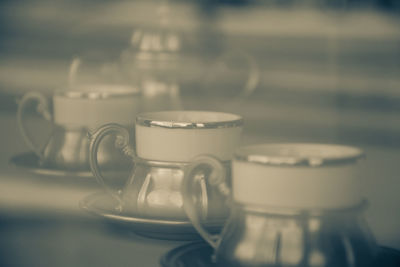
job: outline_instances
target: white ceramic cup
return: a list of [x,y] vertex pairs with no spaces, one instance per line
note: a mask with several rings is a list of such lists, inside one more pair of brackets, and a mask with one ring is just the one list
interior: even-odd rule
[[[133,125],[135,116],[140,110],[140,95],[137,89],[129,86],[112,84],[87,84],[85,85],[75,86],[65,90],[56,90],[51,96],[52,105],[49,104],[49,100],[44,94],[37,92],[29,92],[24,95],[20,101],[17,113],[17,121],[20,131],[25,142],[29,147],[40,159],[44,163],[48,162],[51,167],[73,169],[85,169],[89,170],[87,132],[103,124],[113,122],[117,122],[123,125]],[[44,118],[52,123],[53,129],[44,147],[40,147],[33,142],[23,122],[23,116],[26,105],[32,101],[37,101],[37,110]]]
[[[360,188],[360,177],[357,173],[359,169],[356,162],[365,155],[361,150],[355,147],[324,144],[288,143],[284,144],[263,144],[241,147],[236,150],[232,160],[232,166],[231,185],[226,184],[226,180],[211,175],[209,183],[217,188],[231,203],[231,208],[244,207],[248,210],[258,210],[264,212],[270,212],[286,210],[292,211],[339,210],[359,206],[363,201]],[[186,175],[183,182],[183,190],[184,206],[186,213],[198,231],[214,248],[218,247],[214,237],[207,232],[200,223],[200,217],[193,202],[191,188],[194,181],[193,176]],[[209,165],[215,165],[214,170],[223,169],[216,160],[207,159]]]
[[[133,148],[129,138],[130,134],[129,130],[118,124],[113,123],[102,126],[92,134],[90,148],[90,165],[93,173],[100,185],[121,204],[121,211],[131,213],[137,216],[144,216],[152,218],[168,218],[181,219],[186,218],[182,202],[181,185],[184,175],[197,177],[196,193],[200,192],[199,201],[204,219],[214,219],[226,215],[228,208],[217,190],[210,190],[204,181],[209,175],[225,180],[230,180],[230,164],[234,151],[241,141],[241,136],[243,120],[240,116],[227,113],[200,111],[164,111],[162,112],[144,113],[137,116],[135,129],[136,147]],[[119,136],[117,147],[123,151],[132,161],[133,168],[131,174],[122,190],[116,190],[108,185],[102,175],[97,162],[97,151],[102,139],[112,133]],[[193,197],[197,196],[194,192]]]
[[365,155],[359,148],[347,146],[323,144],[288,143],[286,144],[267,144],[243,147],[236,150],[232,165],[232,197],[234,201],[245,204],[284,208],[319,209],[335,209],[357,205],[362,201],[360,186],[360,177],[358,173],[359,168],[357,164],[353,164]]
[[216,176],[209,176],[209,183],[220,190],[230,202],[230,215],[220,235],[212,235],[203,225],[200,220],[201,216],[193,200],[192,185],[195,180],[193,176],[186,175],[183,182],[184,209],[199,234],[213,247],[216,266],[354,266],[355,262],[361,266],[372,266],[376,252],[376,243],[361,214],[366,206],[360,190],[361,178],[358,173],[359,167],[356,163],[365,155],[359,148],[337,145],[296,143],[298,144],[264,144],[239,148],[235,153],[232,163],[232,188],[228,186],[223,179],[216,179]]
[[60,90],[55,92],[52,98],[53,102],[53,109],[54,123],[68,127],[86,127],[92,129],[96,128],[106,123],[115,122],[125,125],[131,125],[134,121],[134,117],[141,110],[140,103],[139,91],[133,87],[125,85],[111,84],[90,84],[75,87],[71,90],[63,91]]
[[243,122],[241,117],[237,115],[226,113],[202,111],[165,111],[139,114],[136,121],[136,150],[137,156],[144,159],[164,161],[188,162],[194,157],[198,155],[205,154],[213,155],[223,161],[231,160],[234,151],[240,142]]

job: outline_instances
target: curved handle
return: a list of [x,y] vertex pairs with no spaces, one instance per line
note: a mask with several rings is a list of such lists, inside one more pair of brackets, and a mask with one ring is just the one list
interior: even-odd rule
[[242,90],[238,97],[246,97],[252,94],[260,83],[260,72],[259,67],[255,59],[250,55],[243,51],[237,51],[233,53],[236,55],[240,55],[244,58],[248,65],[248,78],[246,81],[245,85]]
[[114,133],[118,134],[117,135],[115,143],[116,148],[121,149],[125,155],[133,159],[134,155],[134,150],[130,147],[129,136],[129,131],[121,125],[113,123],[111,123],[102,126],[93,133],[87,133],[90,140],[89,153],[89,161],[91,170],[97,181],[109,194],[119,201],[120,204],[122,204],[122,200],[119,194],[106,184],[103,176],[101,173],[98,163],[98,152],[99,146],[105,136]]
[[77,78],[77,73],[82,61],[80,58],[81,57],[75,57],[71,62],[69,69],[68,78],[68,82],[70,87],[72,87],[76,84]]
[[[245,83],[243,88],[236,97],[246,97],[251,95],[255,90],[258,86],[260,82],[260,72],[259,67],[254,57],[244,51],[238,49],[234,49],[224,53],[220,58],[220,59],[216,61],[216,67],[209,69],[208,73],[214,74],[219,73],[214,68],[222,67],[223,68],[227,68],[227,62],[231,59],[243,59],[247,66],[248,72],[247,79]],[[203,80],[207,81],[207,78]]]
[[[217,187],[224,196],[230,196],[230,191],[226,183],[226,172],[225,168],[217,158],[209,155],[201,155],[194,158],[184,171],[184,176],[182,184],[183,206],[188,217],[197,231],[215,250],[218,245],[217,241],[220,236],[210,234],[201,224],[197,206],[195,202],[195,186],[199,184],[201,188],[202,194],[204,191],[204,183],[198,175],[196,175],[198,171],[205,167],[211,167],[211,172],[208,177],[208,181],[211,186]],[[204,198],[202,195],[202,204],[204,204]],[[204,209],[203,211],[203,217],[204,215]]]
[[25,142],[34,153],[42,160],[44,155],[43,154],[43,149],[34,144],[31,139],[27,133],[26,129],[23,122],[23,114],[27,103],[33,100],[37,100],[38,104],[36,108],[37,112],[43,116],[46,120],[50,121],[52,120],[52,116],[50,112],[47,98],[43,94],[36,92],[29,92],[24,95],[20,101],[18,106],[17,113],[17,124],[20,131]]

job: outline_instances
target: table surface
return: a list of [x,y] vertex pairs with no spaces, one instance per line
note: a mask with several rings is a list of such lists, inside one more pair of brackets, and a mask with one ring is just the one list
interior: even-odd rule
[[[316,9],[272,8],[268,3],[264,9],[257,5],[242,8],[220,7],[215,17],[202,16],[194,2],[177,1],[172,7],[171,25],[175,26],[183,40],[182,53],[189,64],[182,64],[180,77],[183,81],[181,91],[186,109],[199,109],[232,112],[242,115],[245,119],[244,144],[284,141],[343,143],[360,146],[368,154],[363,169],[364,182],[361,189],[370,202],[366,218],[379,244],[400,249],[400,180],[400,122],[399,17],[368,9],[351,8],[343,14]],[[159,23],[150,15],[155,5],[150,1],[80,1],[21,1],[1,1],[0,8],[1,27],[0,67],[0,266],[158,266],[161,255],[184,242],[164,241],[145,238],[113,228],[79,208],[77,203],[89,194],[102,190],[91,178],[57,177],[34,175],[10,165],[8,159],[28,150],[17,129],[14,112],[16,106],[15,97],[31,90],[38,90],[49,93],[67,82],[67,71],[73,57],[79,56],[84,60],[79,75],[97,73],[97,67],[118,64],[123,51],[128,51],[133,27],[149,27]],[[244,101],[225,97],[240,91],[248,72],[239,68],[233,72],[212,68],[224,52],[240,48],[254,56],[260,69],[260,84],[255,92]],[[35,132],[45,135],[41,119],[31,122]]]
[[11,156],[27,151],[16,131],[15,114],[0,114],[1,133],[0,176],[0,266],[159,266],[159,258],[171,249],[184,243],[180,241],[169,241],[152,239],[139,236],[112,226],[80,209],[78,205],[79,201],[90,194],[101,190],[93,178],[56,177],[35,175],[16,168],[8,163]]
[[[90,194],[101,190],[92,178],[50,177],[31,174],[8,164],[10,157],[28,151],[17,130],[14,112],[2,112],[0,116],[1,133],[0,144],[1,149],[0,158],[0,266],[130,266],[158,266],[160,257],[169,250],[185,242],[169,241],[145,238],[116,228],[112,228],[99,219],[87,214],[78,207],[79,201]],[[368,222],[379,243],[379,244],[400,249],[400,214],[398,206],[400,199],[398,178],[400,155],[398,149],[375,146],[363,146],[368,156],[363,173],[366,179],[362,189],[371,204],[365,215]],[[244,137],[244,144],[263,142],[264,138],[258,135],[246,133]]]

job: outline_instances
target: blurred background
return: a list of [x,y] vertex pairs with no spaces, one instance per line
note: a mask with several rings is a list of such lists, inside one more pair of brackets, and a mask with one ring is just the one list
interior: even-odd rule
[[[200,109],[233,112],[242,115],[245,120],[244,143],[275,142],[323,142],[361,146],[368,153],[364,168],[365,182],[362,188],[370,203],[366,218],[380,244],[400,249],[400,2],[395,0],[188,0],[83,1],[79,0],[0,1],[0,113],[2,120],[0,160],[3,175],[0,179],[0,216],[38,210],[45,214],[59,210],[76,215],[79,211],[76,204],[90,186],[82,186],[66,192],[62,185],[54,183],[50,190],[60,190],[65,199],[56,201],[43,189],[45,182],[27,182],[21,182],[8,165],[8,159],[16,153],[28,150],[17,133],[15,122],[16,100],[26,92],[33,90],[51,94],[54,90],[67,87],[73,81],[129,83],[139,87],[155,81],[148,77],[157,76],[157,80],[172,83],[180,95],[180,107],[187,109]],[[159,46],[160,38],[167,41],[167,56],[155,70],[147,66],[146,52],[161,51],[166,48]],[[20,197],[21,188],[30,193]],[[70,71],[78,65],[77,72]]]
[[[268,136],[290,135],[294,138],[321,138],[325,141],[338,139],[348,142],[395,146],[399,144],[398,135],[400,124],[395,122],[398,117],[400,87],[399,62],[399,5],[397,1],[382,0],[366,1],[347,0],[273,1],[218,0],[190,1],[42,1],[2,1],[1,6],[0,80],[1,110],[16,110],[14,98],[30,90],[50,92],[67,86],[70,64],[74,58],[79,57],[82,63],[77,75],[99,80],[117,80],[115,72],[122,73],[134,60],[132,55],[140,49],[135,42],[135,33],[148,32],[161,35],[159,28],[176,36],[176,63],[168,72],[178,80],[184,109],[200,108],[233,110],[245,116],[247,129],[254,130],[268,129]],[[130,79],[136,72],[135,68],[124,77]],[[168,6],[168,12],[160,13],[162,6]],[[168,21],[161,26],[163,19]]]

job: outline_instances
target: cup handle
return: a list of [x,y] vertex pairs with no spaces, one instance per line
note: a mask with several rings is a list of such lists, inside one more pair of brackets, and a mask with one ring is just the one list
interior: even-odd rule
[[76,84],[77,80],[77,73],[80,66],[82,62],[81,58],[79,57],[74,57],[70,65],[69,70],[68,78],[69,86],[72,87]]
[[184,170],[184,178],[182,184],[183,206],[188,217],[197,231],[212,247],[216,249],[218,245],[218,240],[219,236],[210,234],[202,225],[200,221],[200,217],[198,213],[194,198],[195,194],[195,189],[196,183],[200,185],[203,191],[203,187],[202,180],[196,179],[196,171],[203,166],[211,167],[211,172],[208,176],[208,181],[211,186],[217,187],[222,194],[226,197],[230,196],[230,191],[226,183],[226,171],[220,160],[215,157],[208,155],[201,155],[194,158],[188,166]]
[[39,114],[48,121],[52,121],[52,116],[50,112],[47,98],[43,94],[36,92],[30,92],[25,94],[19,102],[17,113],[17,124],[20,131],[22,135],[23,139],[30,149],[42,160],[44,156],[43,153],[43,149],[34,144],[32,140],[27,133],[27,131],[23,122],[23,116],[27,103],[34,100],[38,102],[36,109]]
[[98,164],[98,152],[99,146],[103,139],[105,137],[110,134],[115,133],[117,134],[115,144],[116,148],[121,149],[124,154],[129,157],[133,159],[135,154],[134,149],[130,147],[129,135],[129,131],[121,125],[113,123],[108,124],[104,125],[98,129],[93,133],[88,132],[88,136],[90,140],[89,152],[89,162],[91,170],[97,181],[107,192],[122,204],[122,199],[119,194],[112,189],[105,181],[104,177],[101,173],[100,168]]

